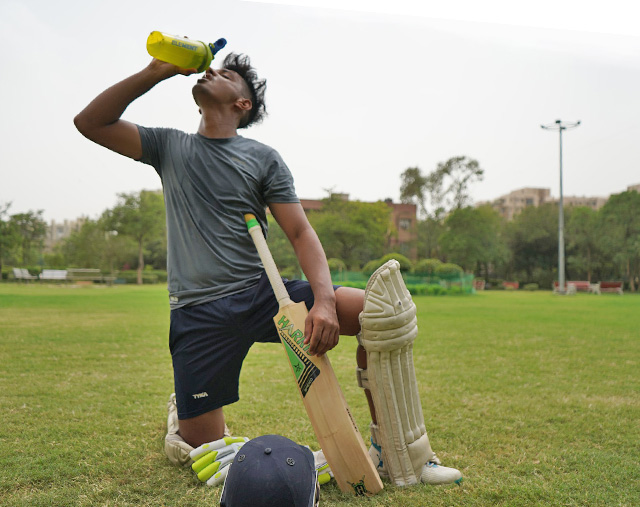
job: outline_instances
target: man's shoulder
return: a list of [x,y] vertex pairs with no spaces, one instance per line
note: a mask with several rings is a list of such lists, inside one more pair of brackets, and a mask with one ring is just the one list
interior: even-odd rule
[[180,138],[184,137],[186,138],[194,136],[181,130],[173,128],[161,127],[148,127],[137,125],[139,131],[141,135],[152,136],[158,138],[162,138],[166,139],[171,138]]
[[275,149],[268,145],[254,139],[238,135],[237,138],[239,144],[243,144],[244,146],[251,147],[257,150],[267,151],[271,152],[275,152]]
[[272,159],[280,158],[280,156],[276,149],[268,145],[254,139],[238,136],[237,141],[237,146],[244,151],[253,153],[263,159]]

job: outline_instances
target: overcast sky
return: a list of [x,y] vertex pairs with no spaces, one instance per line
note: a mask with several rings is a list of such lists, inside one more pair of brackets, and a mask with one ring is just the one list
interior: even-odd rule
[[[0,5],[0,41],[3,47],[3,70],[0,77],[1,133],[0,160],[0,203],[13,202],[10,213],[42,209],[47,220],[74,219],[82,215],[94,218],[116,203],[117,193],[161,188],[159,178],[151,167],[127,159],[85,140],[74,128],[72,118],[102,90],[145,67],[150,59],[144,46],[149,32],[157,30],[211,42],[222,36],[229,41],[219,60],[230,51],[248,53],[260,74],[268,79],[267,102],[270,115],[263,124],[240,132],[277,148],[291,169],[300,198],[323,198],[329,188],[360,200],[399,199],[400,175],[409,166],[418,166],[426,173],[452,156],[465,155],[479,160],[486,179],[471,188],[474,201],[488,200],[525,186],[544,187],[559,195],[558,133],[541,130],[540,124],[582,120],[581,126],[564,134],[564,195],[608,196],[640,182],[640,8],[635,1],[460,1],[294,0],[279,2],[229,0],[188,3],[164,0],[140,1],[1,0]],[[147,126],[172,127],[195,133],[200,119],[190,93],[197,76],[178,76],[160,84],[129,107],[123,118]]]

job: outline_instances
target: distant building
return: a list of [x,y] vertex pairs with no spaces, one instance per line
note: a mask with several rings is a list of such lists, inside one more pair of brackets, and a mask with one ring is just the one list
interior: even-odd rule
[[628,192],[629,191],[633,191],[634,190],[640,193],[640,184],[635,184],[637,185],[631,185],[627,187]]
[[[563,202],[564,206],[580,206],[589,207],[595,210],[600,209],[607,202],[608,198],[604,197],[585,197],[567,196],[563,196]],[[555,198],[548,201],[548,202],[552,202],[557,204],[560,200]]]
[[546,188],[523,188],[499,197],[492,201],[487,201],[476,204],[479,205],[489,205],[499,213],[503,217],[508,220],[512,220],[514,216],[518,214],[527,207],[533,206],[537,207],[544,203],[549,201],[550,195],[550,189]]
[[[558,204],[559,199],[550,197],[550,189],[546,188],[522,188],[500,197],[492,201],[479,202],[475,206],[489,205],[507,220],[511,220],[518,214],[527,207],[533,206],[537,207],[543,204],[550,203]],[[600,209],[607,202],[608,198],[604,197],[591,197],[563,196],[563,202],[564,206],[585,206],[596,210]]]
[[397,232],[397,237],[392,237],[390,246],[391,248],[401,250],[397,253],[403,253],[412,260],[417,260],[417,207],[415,204],[397,203],[393,203],[391,199],[386,199],[385,203],[392,208],[392,221]]
[[82,217],[75,220],[65,220],[62,222],[57,222],[53,219],[47,227],[47,234],[45,240],[45,251],[50,252],[57,243],[61,241],[61,240],[70,236],[72,232],[78,231],[87,220],[87,217]]

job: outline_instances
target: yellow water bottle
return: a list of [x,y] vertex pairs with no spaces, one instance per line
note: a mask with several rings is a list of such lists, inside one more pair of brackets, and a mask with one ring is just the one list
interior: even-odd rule
[[147,40],[147,51],[153,57],[159,60],[170,63],[184,69],[196,68],[200,72],[205,71],[210,65],[216,53],[226,45],[226,41],[223,37],[212,44],[206,44],[203,42],[170,35],[156,31],[152,31]]

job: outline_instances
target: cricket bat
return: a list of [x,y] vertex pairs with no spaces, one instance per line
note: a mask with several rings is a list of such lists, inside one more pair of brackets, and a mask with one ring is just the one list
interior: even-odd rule
[[295,303],[290,299],[268,247],[260,225],[253,215],[247,214],[245,218],[249,232],[256,246],[279,305],[279,311],[273,319],[288,359],[307,413],[319,443],[341,491],[358,495],[373,495],[383,489],[383,485],[352,416],[332,367],[326,354],[311,357],[308,353],[309,345],[304,344],[305,319],[308,313],[304,302]]

